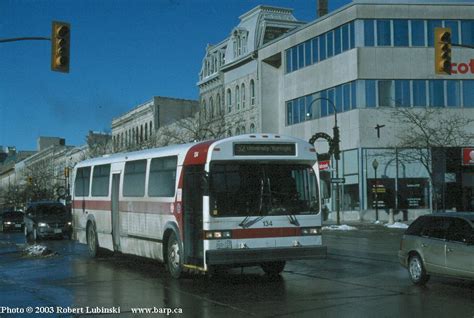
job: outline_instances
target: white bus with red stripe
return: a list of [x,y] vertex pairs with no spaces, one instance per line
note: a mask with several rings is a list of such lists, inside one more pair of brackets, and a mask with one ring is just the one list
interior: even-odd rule
[[282,272],[287,260],[322,258],[326,256],[326,249],[321,243],[321,205],[319,191],[319,179],[316,151],[312,145],[300,139],[270,134],[251,134],[210,141],[116,154],[79,162],[74,169],[73,198],[73,213],[74,235],[79,242],[87,244],[91,255],[96,256],[104,249],[161,260],[165,263],[173,277],[179,277],[184,270],[209,271],[220,266],[247,266],[260,265],[267,274],[278,274]]

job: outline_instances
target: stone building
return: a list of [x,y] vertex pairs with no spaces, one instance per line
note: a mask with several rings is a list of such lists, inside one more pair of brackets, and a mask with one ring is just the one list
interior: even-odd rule
[[128,112],[112,120],[112,134],[113,148],[115,152],[125,150],[138,149],[142,144],[147,142],[154,137],[159,128],[173,123],[181,119],[193,116],[198,110],[198,102],[193,100],[178,99],[165,97],[153,97],[153,99],[134,108]]

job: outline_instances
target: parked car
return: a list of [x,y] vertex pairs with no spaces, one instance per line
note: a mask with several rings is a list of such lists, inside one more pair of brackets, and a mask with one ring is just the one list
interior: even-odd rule
[[431,275],[449,276],[466,279],[474,279],[474,213],[459,213],[451,212],[426,215],[417,218],[409,227],[406,231],[401,240],[399,255],[400,264],[408,269],[409,276],[413,283],[417,285],[423,285],[428,281]]
[[35,241],[42,238],[55,237],[61,238],[64,236],[71,238],[72,230],[72,220],[71,213],[67,211],[66,207],[59,202],[49,201],[42,201],[40,202],[35,202],[30,204],[26,210],[25,215],[25,224],[24,231],[27,241]]
[[23,230],[24,222],[24,216],[23,212],[11,210],[7,210],[0,214],[0,230],[1,232],[12,231],[19,231]]

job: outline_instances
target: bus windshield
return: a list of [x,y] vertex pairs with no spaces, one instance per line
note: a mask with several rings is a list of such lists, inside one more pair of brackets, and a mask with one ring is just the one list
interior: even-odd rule
[[314,214],[319,212],[319,193],[315,174],[311,166],[300,164],[292,164],[236,162],[221,162],[211,164],[210,173],[210,212],[212,216],[242,216],[291,215]]

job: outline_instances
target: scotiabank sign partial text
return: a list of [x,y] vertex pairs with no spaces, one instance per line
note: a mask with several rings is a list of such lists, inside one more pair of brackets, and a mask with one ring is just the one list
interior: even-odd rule
[[472,59],[468,62],[470,63],[458,63],[452,62],[451,65],[451,74],[468,74],[466,73],[474,74],[474,59]]
[[463,148],[463,165],[470,165],[474,166],[474,148]]

